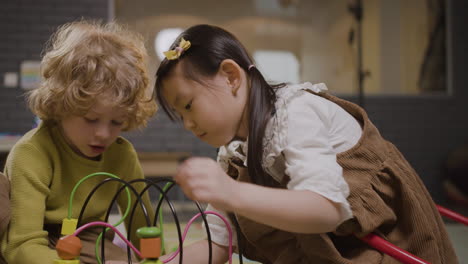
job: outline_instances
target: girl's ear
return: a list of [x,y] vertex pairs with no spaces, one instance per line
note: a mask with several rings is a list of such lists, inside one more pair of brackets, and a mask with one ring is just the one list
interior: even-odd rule
[[221,62],[219,70],[219,73],[226,78],[226,82],[227,82],[229,87],[230,87],[233,94],[236,95],[243,82],[242,81],[243,75],[244,73],[242,68],[234,61],[230,59],[226,59]]

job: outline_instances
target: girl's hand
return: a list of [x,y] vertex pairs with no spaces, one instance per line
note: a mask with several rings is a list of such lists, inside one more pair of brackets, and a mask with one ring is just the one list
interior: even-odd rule
[[195,201],[209,203],[219,210],[223,210],[230,211],[232,198],[237,189],[238,183],[224,172],[217,162],[209,158],[195,157],[187,160],[180,165],[174,178],[182,189],[186,196]]

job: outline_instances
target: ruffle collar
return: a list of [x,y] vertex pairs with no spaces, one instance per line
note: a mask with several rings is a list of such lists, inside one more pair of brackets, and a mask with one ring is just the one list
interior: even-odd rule
[[301,91],[306,90],[310,90],[317,93],[320,93],[328,90],[325,84],[321,83],[317,84],[312,84],[309,82],[295,85],[289,85],[285,87],[281,88],[277,91],[277,100],[275,104],[276,113],[267,125],[263,142],[263,150],[264,148],[262,164],[268,173],[276,180],[280,182],[283,175],[280,175],[274,171],[273,166],[275,160],[281,153],[286,145],[286,141],[288,128],[288,114],[287,107],[290,102],[295,98],[302,95]]

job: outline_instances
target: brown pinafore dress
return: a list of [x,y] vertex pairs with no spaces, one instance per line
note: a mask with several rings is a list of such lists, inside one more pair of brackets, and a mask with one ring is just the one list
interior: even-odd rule
[[[439,263],[452,264],[458,262],[443,222],[431,197],[420,178],[393,144],[383,139],[362,108],[352,103],[324,93],[313,93],[338,104],[360,122],[363,128],[362,136],[356,145],[347,151],[337,154],[337,160],[343,169],[343,175],[350,188],[350,194],[348,198],[354,217],[344,222],[333,233],[319,234],[307,234],[291,233],[260,224],[238,215],[234,215],[240,228],[238,238],[245,257],[262,263],[283,264],[318,263],[368,264],[379,263],[400,263],[394,259],[372,248],[357,238],[373,232],[397,246],[433,264]],[[251,182],[246,169],[238,165],[233,159],[230,163],[229,174],[241,181]],[[271,187],[286,188],[286,183],[279,183],[272,180]]]

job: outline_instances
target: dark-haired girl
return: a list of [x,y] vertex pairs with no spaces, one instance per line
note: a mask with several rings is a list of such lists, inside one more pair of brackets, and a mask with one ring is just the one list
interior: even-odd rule
[[[233,239],[237,250],[250,259],[266,263],[396,263],[394,259],[366,245],[359,238],[372,232],[415,255],[432,263],[456,263],[457,259],[435,205],[421,180],[394,145],[383,139],[363,109],[354,104],[328,94],[325,84],[271,85],[267,83],[242,44],[230,33],[218,27],[207,25],[196,25],[188,29],[178,37],[162,62],[157,73],[156,90],[159,103],[171,119],[183,121],[184,127],[203,141],[219,149],[217,161],[208,158],[196,157],[188,159],[179,168],[174,178],[189,198],[210,204],[208,210],[215,210],[226,215],[237,232]],[[225,263],[228,258],[228,231],[220,219],[209,216],[213,252],[213,263]],[[184,248],[184,263],[206,263],[208,258],[208,240],[203,240]]]

